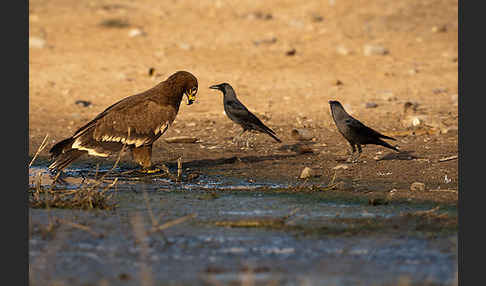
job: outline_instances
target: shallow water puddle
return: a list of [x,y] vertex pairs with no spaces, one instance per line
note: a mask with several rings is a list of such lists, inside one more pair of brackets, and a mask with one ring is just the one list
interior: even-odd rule
[[[243,284],[252,281],[257,285],[358,285],[396,285],[405,278],[412,283],[428,281],[437,285],[453,285],[456,273],[457,233],[453,231],[430,238],[418,226],[424,219],[408,219],[403,213],[428,210],[430,206],[406,204],[394,204],[374,206],[361,202],[331,199],[322,193],[277,192],[283,188],[291,189],[294,185],[275,182],[250,182],[217,174],[201,174],[192,181],[180,183],[159,177],[136,180],[130,177],[120,177],[113,192],[118,205],[113,211],[94,210],[90,211],[63,209],[30,209],[30,233],[29,248],[31,275],[34,282],[59,281],[72,285],[97,284],[104,279],[108,285],[140,285],[142,281],[164,281],[168,284],[193,285]],[[89,170],[73,170],[64,178],[70,185],[64,186],[73,188],[90,179]],[[44,187],[50,183],[44,167],[31,168],[30,182],[40,174]],[[135,219],[138,215],[142,224],[143,238],[137,237]],[[152,229],[182,218],[187,219],[159,231]],[[187,218],[191,213],[197,216]]]

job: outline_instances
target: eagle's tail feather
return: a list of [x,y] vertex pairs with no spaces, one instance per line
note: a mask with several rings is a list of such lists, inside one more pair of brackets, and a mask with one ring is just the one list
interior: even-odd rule
[[68,151],[63,153],[58,154],[55,158],[55,161],[47,168],[50,170],[61,170],[68,166],[71,163],[82,155],[86,153],[86,151],[72,149]]
[[65,148],[66,147],[74,142],[74,140],[71,136],[70,138],[65,139],[55,144],[49,151],[50,154],[51,152],[51,158],[55,158],[59,156],[63,151]]

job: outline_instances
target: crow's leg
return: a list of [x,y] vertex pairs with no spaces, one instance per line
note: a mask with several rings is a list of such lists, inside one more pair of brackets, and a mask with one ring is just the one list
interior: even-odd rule
[[243,134],[247,131],[247,129],[243,129],[238,135],[233,138],[233,141],[235,144],[236,142],[239,147],[240,145],[241,140],[242,142],[242,138]]
[[354,158],[353,163],[357,163],[360,156],[362,152],[362,149],[360,144],[357,144],[357,146],[358,152],[356,157]]
[[356,152],[355,144],[350,143],[350,144],[352,151],[350,155],[346,161],[349,162],[354,162],[354,156]]

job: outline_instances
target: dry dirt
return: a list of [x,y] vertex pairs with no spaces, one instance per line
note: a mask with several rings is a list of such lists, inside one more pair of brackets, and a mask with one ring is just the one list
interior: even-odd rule
[[[284,1],[232,1],[210,0],[191,1],[119,0],[84,1],[64,0],[29,0],[29,155],[33,156],[47,133],[49,143],[40,158],[45,158],[48,150],[55,142],[71,135],[79,127],[113,103],[125,97],[148,89],[178,70],[191,71],[199,80],[198,103],[189,106],[182,104],[175,123],[162,138],[177,136],[193,136],[200,140],[195,144],[171,144],[175,151],[181,153],[186,164],[199,167],[220,165],[228,171],[251,179],[261,177],[297,180],[304,166],[312,167],[319,176],[316,180],[328,181],[349,150],[349,146],[337,131],[330,117],[328,99],[339,100],[359,120],[385,134],[396,138],[402,154],[376,146],[365,146],[360,163],[337,171],[337,178],[351,182],[347,189],[364,193],[389,191],[395,188],[403,197],[457,203],[458,177],[458,159],[438,163],[441,158],[458,155],[458,0],[421,0],[399,1],[374,0]],[[284,143],[278,144],[264,134],[255,134],[252,149],[242,149],[231,143],[231,138],[242,130],[223,114],[222,94],[207,87],[227,81],[234,87],[241,101],[279,135]],[[314,138],[308,145],[314,153],[300,154],[295,148],[297,141],[291,134],[295,128],[307,130]],[[168,155],[160,141],[154,147],[154,162],[174,158]],[[388,52],[381,54],[365,55],[365,45],[383,46]],[[426,191],[409,192],[409,185],[414,182],[425,182]],[[405,102],[419,103],[417,111],[404,114]],[[420,124],[412,130],[408,124],[410,116],[421,117]],[[78,99],[92,103],[87,108],[75,103]],[[365,103],[377,103],[377,108],[366,108]],[[453,191],[430,191],[439,188]],[[241,160],[219,160],[234,157]],[[155,72],[149,77],[151,67]],[[385,160],[375,161],[376,156]],[[141,34],[133,36],[137,29]]]

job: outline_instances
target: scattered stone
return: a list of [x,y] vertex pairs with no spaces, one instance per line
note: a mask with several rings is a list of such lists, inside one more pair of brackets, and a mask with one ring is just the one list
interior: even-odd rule
[[291,147],[292,151],[293,151],[299,154],[309,154],[314,153],[313,149],[310,146],[302,144],[296,144],[292,149]]
[[122,280],[128,280],[132,279],[131,275],[126,273],[120,273],[118,276],[119,279]]
[[424,191],[425,189],[425,184],[420,182],[415,182],[411,184],[410,189],[412,191]]
[[418,73],[418,69],[414,68],[410,69],[408,72],[408,74],[413,75],[417,74]]
[[349,183],[342,181],[340,181],[334,184],[334,188],[338,190],[345,190],[353,188],[351,187],[353,186]]
[[438,162],[443,162],[452,160],[457,159],[458,159],[458,155],[453,155],[451,156],[445,157],[438,160]]
[[86,107],[90,106],[92,103],[89,101],[82,100],[78,100],[74,102],[76,103],[75,104],[79,106]]
[[188,174],[188,175],[186,179],[186,181],[193,181],[193,180],[198,178],[201,175],[198,173],[192,173]]
[[277,42],[277,38],[276,37],[272,37],[270,38],[263,39],[261,40],[257,40],[253,41],[254,45],[259,46],[257,45],[264,44],[273,44]]
[[405,127],[407,128],[414,127],[424,126],[427,121],[430,125],[429,119],[426,115],[418,114],[411,114],[413,115],[408,115],[401,119],[401,124]]
[[385,205],[389,204],[389,201],[383,198],[371,198],[370,200],[369,198],[368,204],[371,205],[376,206],[381,205]]
[[412,102],[408,101],[404,103],[404,109],[403,113],[405,114],[418,112],[417,111],[419,105],[420,104],[416,102]]
[[192,46],[190,44],[184,43],[179,43],[178,45],[180,49],[187,50],[192,50]]
[[453,105],[457,106],[458,104],[458,94],[453,94],[450,96],[452,103],[453,101]]
[[435,26],[431,28],[432,32],[437,33],[442,33],[447,31],[447,26],[445,25],[441,25],[439,26]]
[[365,56],[378,55],[385,55],[389,53],[388,49],[380,45],[366,44],[363,48],[363,52]]
[[440,129],[440,133],[443,134],[445,134],[451,131],[458,131],[458,126],[446,126],[448,127],[443,127]]
[[130,26],[129,22],[126,20],[124,19],[115,18],[111,19],[108,19],[104,20],[99,24],[102,26],[108,28],[117,28],[121,29],[122,28],[126,28]]
[[150,66],[148,73],[149,76],[153,76],[155,71],[155,68],[151,67]]
[[447,88],[435,88],[432,90],[434,94],[446,93],[447,92]]
[[345,170],[349,168],[350,167],[346,164],[340,164],[338,165],[334,167],[333,166],[333,170],[345,169],[343,170]]
[[317,175],[315,170],[312,169],[308,167],[305,167],[302,171],[300,177],[300,179],[304,179],[316,176]]
[[45,47],[46,43],[47,42],[43,39],[38,37],[29,37],[29,48],[41,48]]
[[366,108],[374,108],[379,107],[377,106],[379,105],[374,102],[367,102],[365,105]]
[[457,193],[458,191],[454,189],[433,189],[429,191],[434,192],[448,192]]
[[315,22],[322,22],[324,19],[324,17],[320,15],[315,14],[313,15],[312,16],[312,21]]
[[288,56],[294,56],[296,53],[296,49],[294,48],[291,49],[286,52],[287,57]]
[[292,138],[299,141],[309,141],[313,139],[314,137],[312,133],[309,130],[301,128],[297,128],[299,129],[292,129],[291,134]]
[[343,85],[343,82],[340,80],[338,79],[334,81],[334,85],[339,86]]
[[164,141],[168,143],[196,143],[198,140],[198,138],[185,136],[175,136],[177,137],[173,137],[165,138]]
[[255,12],[249,13],[247,16],[248,19],[252,20],[256,19],[261,20],[269,20],[273,19],[273,15],[271,13],[267,13],[259,11],[257,11]]
[[342,45],[340,45],[336,47],[336,52],[341,55],[347,55],[351,54],[351,51],[349,49]]
[[132,29],[131,29],[128,34],[130,37],[145,36],[146,36],[146,34],[143,30],[136,28]]
[[397,100],[397,98],[392,91],[384,91],[379,94],[379,96],[384,100],[389,101],[393,101]]

